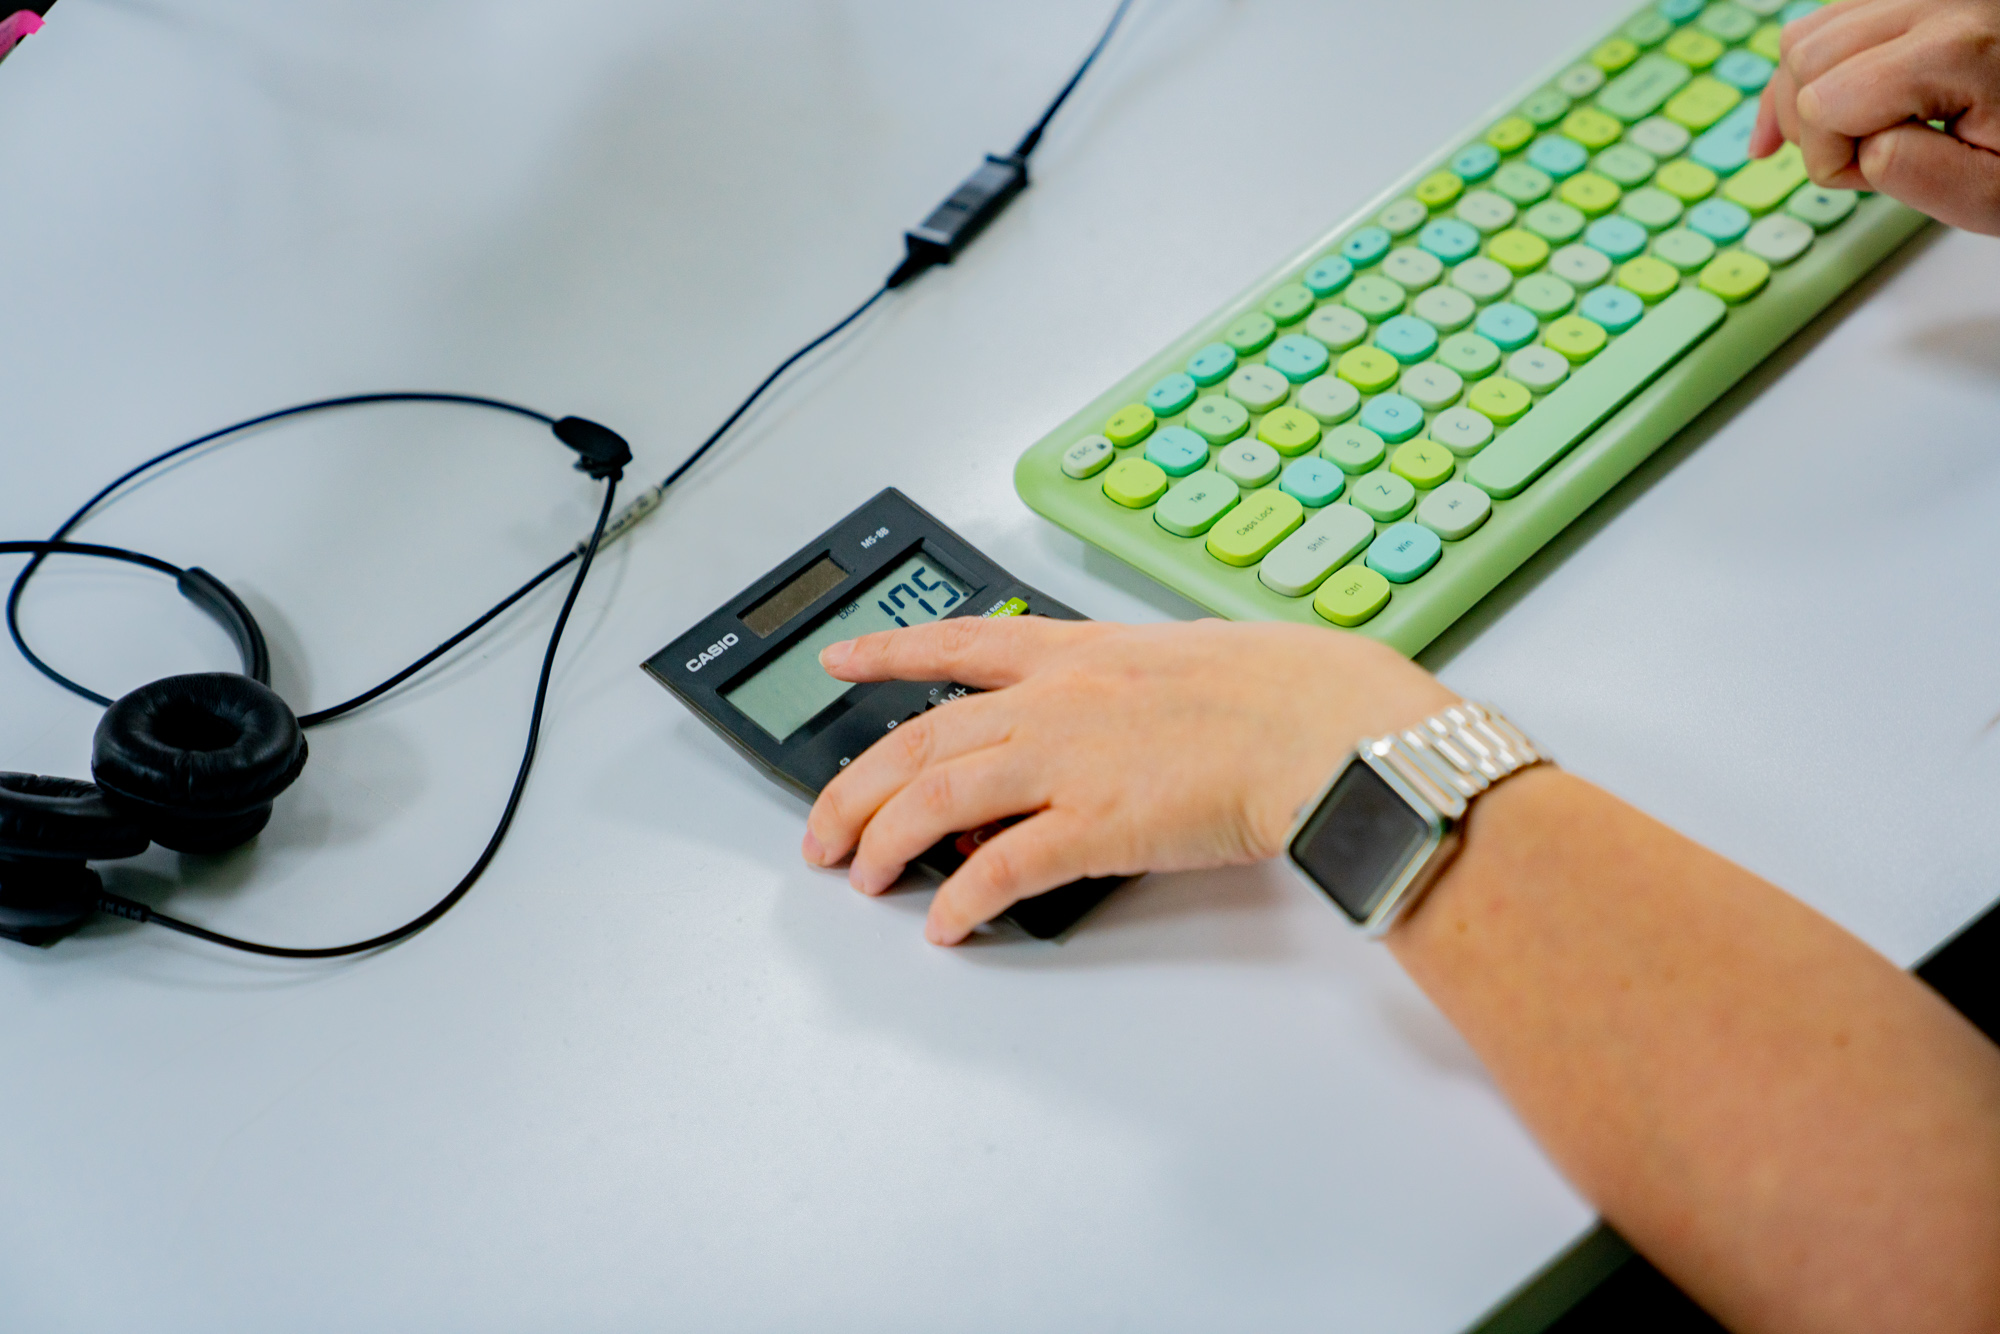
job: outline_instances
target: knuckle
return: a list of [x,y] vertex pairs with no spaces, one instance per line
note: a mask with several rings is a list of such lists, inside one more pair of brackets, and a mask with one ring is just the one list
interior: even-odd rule
[[933,816],[946,816],[953,810],[956,797],[956,786],[950,768],[938,768],[927,771],[916,784],[912,795],[921,810]]
[[920,770],[928,763],[935,746],[935,727],[928,718],[921,717],[898,726],[891,735],[897,758],[907,770]]
[[962,617],[938,623],[939,649],[947,660],[954,662],[962,661],[976,650],[983,638],[986,624],[982,618],[972,617]]

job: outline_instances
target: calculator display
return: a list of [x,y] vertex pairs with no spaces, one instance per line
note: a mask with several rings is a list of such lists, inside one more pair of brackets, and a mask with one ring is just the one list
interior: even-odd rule
[[755,672],[723,693],[724,699],[781,743],[853,687],[828,675],[818,663],[818,653],[829,644],[882,630],[940,620],[973,595],[974,590],[944,569],[921,549],[830,614],[822,624]]

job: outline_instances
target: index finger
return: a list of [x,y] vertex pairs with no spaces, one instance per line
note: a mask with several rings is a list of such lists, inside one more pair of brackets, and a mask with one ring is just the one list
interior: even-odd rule
[[1019,682],[1053,652],[1102,629],[1091,624],[1030,615],[999,617],[968,616],[872,634],[828,646],[819,654],[822,667],[837,679],[855,682],[887,680],[946,681],[992,690]]

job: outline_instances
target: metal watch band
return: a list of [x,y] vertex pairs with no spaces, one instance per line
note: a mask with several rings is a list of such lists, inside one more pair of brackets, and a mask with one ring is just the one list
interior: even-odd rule
[[1361,748],[1385,764],[1440,813],[1455,821],[1463,818],[1471,800],[1508,775],[1551,759],[1498,711],[1463,700],[1410,729],[1382,738],[1362,740]]

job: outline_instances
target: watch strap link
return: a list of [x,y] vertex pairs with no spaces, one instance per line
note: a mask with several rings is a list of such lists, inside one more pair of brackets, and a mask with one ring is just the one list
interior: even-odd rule
[[1463,818],[1471,800],[1502,779],[1531,766],[1552,760],[1498,711],[1463,700],[1411,728],[1392,735],[1362,742],[1362,746],[1444,815],[1455,821]]

